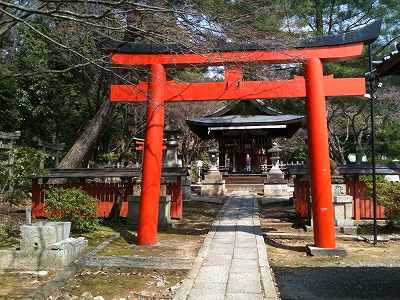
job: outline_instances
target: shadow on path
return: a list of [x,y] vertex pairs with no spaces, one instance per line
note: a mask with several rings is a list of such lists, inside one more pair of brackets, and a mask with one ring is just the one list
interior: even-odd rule
[[400,268],[396,267],[302,267],[296,268],[277,267],[273,268],[278,285],[281,294],[282,300],[290,300],[294,299],[315,300],[319,299],[334,300],[338,299],[343,300],[347,299],[355,300],[378,299],[391,300],[400,299]]

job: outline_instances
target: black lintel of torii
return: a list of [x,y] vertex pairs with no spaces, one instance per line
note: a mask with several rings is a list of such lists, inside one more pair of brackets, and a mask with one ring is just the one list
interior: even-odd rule
[[[358,30],[338,34],[334,34],[320,37],[314,37],[297,41],[291,48],[297,49],[330,46],[335,46],[359,43],[369,44],[376,40],[379,36],[382,23],[382,20],[378,19],[374,21]],[[116,53],[133,53],[140,54],[149,53],[154,54],[171,53],[175,54],[194,53],[194,50],[182,44],[165,44],[159,43],[155,44],[137,43],[122,41],[102,40],[102,46],[105,50]],[[246,42],[242,43],[228,42],[222,41],[213,41],[213,46],[202,50],[202,52],[222,52],[245,51],[270,50],[280,50],[287,49],[282,45],[287,45],[287,43],[266,42]]]

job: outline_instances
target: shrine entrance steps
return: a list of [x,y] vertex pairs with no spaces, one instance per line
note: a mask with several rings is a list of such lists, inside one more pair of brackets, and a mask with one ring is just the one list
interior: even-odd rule
[[257,193],[262,194],[264,191],[264,183],[265,177],[260,174],[230,174],[222,176],[225,182],[226,193],[234,193],[238,191],[247,191],[251,193]]
[[189,274],[175,296],[174,300],[193,299],[219,299],[223,300],[230,299],[278,299],[275,285],[272,278],[272,272],[268,264],[266,248],[261,231],[256,197],[252,196],[232,196],[225,204],[221,210],[218,218],[213,224],[212,228],[208,234]]

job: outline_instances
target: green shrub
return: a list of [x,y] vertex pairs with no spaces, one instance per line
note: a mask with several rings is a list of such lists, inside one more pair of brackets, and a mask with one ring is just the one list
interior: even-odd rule
[[[47,171],[39,169],[40,161],[46,157],[45,153],[34,148],[17,146],[11,150],[0,153],[0,193],[7,193],[5,196],[6,200],[15,203],[22,202],[20,201],[27,198],[27,194],[31,189],[31,183],[32,175],[38,175],[43,174]],[[10,184],[13,186],[13,192],[9,193],[8,192]],[[9,156],[13,157],[13,163],[10,164]],[[10,176],[10,169],[12,175]]]
[[[376,182],[377,200],[378,203],[383,206],[387,209],[386,215],[392,223],[400,223],[400,182],[390,182],[385,180],[383,176],[377,176]],[[367,192],[372,198],[372,177],[364,176],[359,179],[366,184]]]
[[98,220],[96,216],[96,199],[95,199],[84,192],[76,188],[65,189],[63,188],[50,188],[46,194],[46,210],[48,215],[48,219],[55,221],[70,221],[72,230],[74,232],[87,232],[94,231],[98,225]]
[[6,216],[0,216],[0,249],[3,248],[8,248],[14,246],[18,244],[18,238],[20,234],[19,230],[19,226],[20,224],[14,219],[10,217]]
[[9,217],[5,217],[0,219],[0,240],[3,240],[11,238],[16,237],[19,235],[19,226],[18,222]]

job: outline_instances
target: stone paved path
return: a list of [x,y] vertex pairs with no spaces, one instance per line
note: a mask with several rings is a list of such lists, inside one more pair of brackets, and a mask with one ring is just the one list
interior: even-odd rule
[[213,223],[213,228],[208,235],[189,275],[176,295],[174,299],[208,299],[212,300],[227,299],[255,299],[277,299],[276,290],[272,278],[266,255],[266,248],[261,234],[260,225],[257,213],[257,203],[255,197],[249,196],[243,196],[230,198],[221,210],[219,219]]

